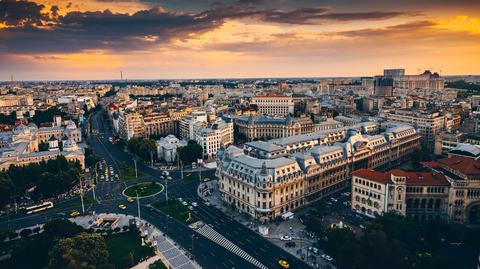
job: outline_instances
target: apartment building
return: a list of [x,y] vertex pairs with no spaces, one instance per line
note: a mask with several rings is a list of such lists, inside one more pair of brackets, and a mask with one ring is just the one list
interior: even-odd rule
[[218,121],[213,123],[207,128],[201,128],[196,131],[195,135],[195,139],[198,144],[202,146],[203,150],[203,154],[204,158],[211,158],[216,157],[217,153],[221,146],[228,146],[233,144],[233,123],[229,122],[222,121]]
[[118,133],[120,137],[125,140],[128,140],[133,137],[144,137],[145,133],[144,132],[144,127],[143,116],[137,112],[133,112],[123,111],[119,113],[118,124],[119,128]]
[[147,137],[164,135],[173,134],[177,134],[177,121],[173,120],[169,115],[162,113],[150,113],[147,115],[143,115],[137,111],[121,111],[118,116],[118,129],[119,136],[123,139],[127,140],[133,137]]
[[250,102],[258,107],[258,113],[262,114],[271,115],[285,115],[292,114],[293,116],[294,110],[294,104],[292,96],[288,96],[272,93],[269,94],[253,96]]
[[333,129],[342,127],[343,123],[333,120],[329,120],[315,124],[309,117],[304,116],[295,118],[288,115],[285,117],[275,117],[263,115],[257,116],[249,115],[251,116],[237,116],[233,117],[234,124],[240,134],[244,135],[249,142],[256,139],[268,139],[285,137],[310,133],[325,130]]
[[143,117],[144,131],[144,135],[145,137],[165,135],[172,134],[177,134],[177,121],[173,120],[169,115],[161,113],[153,113]]
[[391,166],[408,159],[412,152],[419,147],[419,136],[413,127],[405,126],[397,126],[387,129],[383,134],[371,136],[349,131],[345,140],[341,143],[320,145],[298,148],[292,148],[279,145],[270,141],[245,145],[244,150],[231,146],[225,150],[221,149],[218,154],[216,174],[219,180],[219,190],[223,200],[242,211],[262,221],[267,221],[272,219],[306,204],[320,199],[343,188],[348,185],[352,171],[362,168],[378,168]]
[[426,112],[407,110],[396,110],[386,114],[388,121],[402,123],[410,125],[416,128],[421,135],[424,140],[427,144],[429,148],[433,150],[436,137],[441,131],[445,130],[446,122],[445,117],[438,112]]

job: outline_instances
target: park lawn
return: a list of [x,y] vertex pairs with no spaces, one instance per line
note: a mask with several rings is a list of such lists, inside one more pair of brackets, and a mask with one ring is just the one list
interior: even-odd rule
[[[141,238],[136,232],[130,231],[129,232],[111,235],[106,237],[105,238],[109,254],[110,262],[114,264],[116,269],[129,268],[138,263],[141,259],[155,255],[152,247],[146,246],[141,246]],[[129,260],[131,255],[133,256],[133,260]]]
[[138,178],[135,176],[135,169],[123,163],[121,163],[118,165],[119,171],[119,179],[123,181],[132,180],[145,177],[147,176],[146,174],[139,170],[137,170]]
[[136,197],[137,195],[137,191],[139,197],[143,197],[155,194],[160,192],[163,190],[163,186],[158,183],[146,182],[145,183],[141,183],[130,186],[126,189],[125,188],[124,194],[131,197]]
[[166,214],[179,221],[180,222],[188,225],[197,221],[198,221],[198,218],[192,212],[190,221],[186,221],[188,218],[188,212],[190,211],[186,206],[182,205],[179,201],[175,200],[168,200],[168,203],[164,202],[158,203],[155,204],[154,207]]
[[149,269],[167,269],[167,267],[160,261],[162,260],[157,260],[156,262],[152,263],[149,267]]

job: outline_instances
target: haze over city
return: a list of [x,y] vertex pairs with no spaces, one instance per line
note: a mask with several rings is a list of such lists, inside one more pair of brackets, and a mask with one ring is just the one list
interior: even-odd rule
[[417,74],[427,69],[447,75],[480,74],[480,20],[478,12],[480,5],[479,1],[317,1],[313,0],[291,1],[273,1],[251,0],[226,1],[98,0],[72,1],[38,0],[19,1],[3,0],[0,5],[0,80],[31,80],[119,79],[121,69],[127,79],[212,78],[258,77],[343,77],[381,74],[384,68],[405,67],[407,74]]

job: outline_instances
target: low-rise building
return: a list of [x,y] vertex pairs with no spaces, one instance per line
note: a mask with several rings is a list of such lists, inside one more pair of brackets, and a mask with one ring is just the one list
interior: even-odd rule
[[187,145],[187,141],[181,140],[180,140],[173,135],[168,135],[168,136],[161,138],[159,139],[161,140],[156,141],[157,149],[157,154],[158,158],[165,161],[169,163],[173,163],[176,161],[177,155],[177,149],[178,147],[182,147]]

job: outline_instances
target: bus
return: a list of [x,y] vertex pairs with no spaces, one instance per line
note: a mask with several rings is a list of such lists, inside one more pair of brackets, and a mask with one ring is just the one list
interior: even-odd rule
[[53,208],[53,203],[51,202],[45,202],[38,205],[31,206],[26,208],[26,214],[28,215],[39,212],[46,210],[46,209]]

